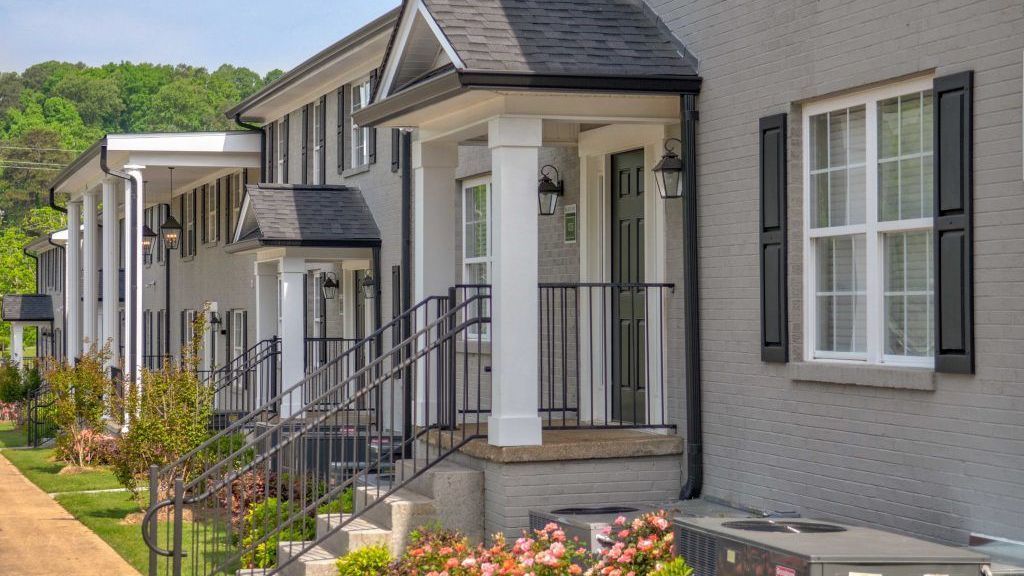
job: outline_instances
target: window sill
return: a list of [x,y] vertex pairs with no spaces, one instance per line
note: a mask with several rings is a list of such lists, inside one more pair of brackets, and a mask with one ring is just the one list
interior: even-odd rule
[[342,173],[342,178],[347,178],[368,172],[372,166],[369,164],[362,165],[345,169]]
[[863,386],[882,388],[935,391],[935,370],[923,368],[912,368],[839,362],[801,362],[790,364],[788,368],[790,380],[794,382]]

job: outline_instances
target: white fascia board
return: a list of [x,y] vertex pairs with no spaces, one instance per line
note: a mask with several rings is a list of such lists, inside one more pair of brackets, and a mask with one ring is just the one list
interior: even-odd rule
[[108,151],[147,152],[209,152],[260,153],[260,137],[257,132],[241,132],[165,133],[121,135],[108,135],[107,140]]
[[396,33],[396,39],[385,65],[383,77],[378,94],[385,95],[389,94],[414,24],[418,16],[422,18],[434,34],[440,45],[456,69],[464,69],[465,65],[444,34],[422,0],[413,0],[409,9],[403,15],[403,19]]

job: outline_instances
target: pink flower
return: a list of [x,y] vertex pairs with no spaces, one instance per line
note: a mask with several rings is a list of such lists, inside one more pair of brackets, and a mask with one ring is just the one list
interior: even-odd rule
[[624,516],[620,516],[615,519],[614,524],[614,525],[618,526],[622,526],[626,524],[626,519]]

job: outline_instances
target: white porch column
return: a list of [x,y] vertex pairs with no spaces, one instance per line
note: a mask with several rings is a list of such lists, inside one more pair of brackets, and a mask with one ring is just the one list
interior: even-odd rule
[[120,361],[119,320],[120,297],[119,292],[120,245],[119,222],[119,199],[115,179],[107,176],[102,185],[103,226],[102,251],[102,268],[103,300],[102,307],[103,335],[110,344],[110,366],[118,366]]
[[87,350],[94,348],[98,350],[102,347],[102,343],[98,341],[98,328],[97,323],[98,307],[98,279],[99,273],[98,254],[99,244],[98,209],[97,190],[90,190],[85,193],[83,201],[83,253],[82,257],[83,265],[83,304],[82,309],[83,347]]
[[489,121],[488,134],[492,157],[492,411],[488,423],[489,444],[500,446],[540,445],[542,441],[537,392],[538,372],[538,238],[537,197],[538,150],[542,143],[542,121],[537,118],[498,117]]
[[137,379],[141,372],[142,364],[143,336],[142,331],[143,253],[141,239],[143,221],[144,189],[142,170],[146,167],[137,165],[125,165],[124,170],[132,179],[131,187],[137,187],[133,194],[126,194],[125,211],[126,216],[125,221],[126,264],[125,269],[125,370]]
[[[414,181],[414,302],[419,302],[429,296],[444,296],[455,283],[455,219],[454,196],[456,188],[455,172],[458,161],[458,148],[455,142],[420,142],[417,135],[412,144],[412,166]],[[421,359],[416,365],[417,374],[413,423],[423,426],[438,420],[437,394],[427,394],[426,387],[436,390],[436,378],[426,370],[428,366],[437,367],[441,359],[435,356]],[[424,310],[416,325],[421,327],[434,318],[428,318],[431,310]],[[421,349],[427,345],[424,337],[417,344]]]
[[[304,259],[295,257],[285,257],[280,260],[280,323],[282,379],[281,383],[282,390],[297,384],[304,376],[304,299],[303,288],[306,268]],[[291,394],[282,400],[281,417],[287,417],[293,415],[301,409],[301,395]]]
[[[277,309],[278,267],[276,262],[255,262],[254,267],[256,294],[256,341],[264,341],[278,336],[278,314]],[[261,405],[268,400],[277,391],[270,390],[269,382],[260,382],[257,390],[256,405]],[[267,371],[258,370],[258,377],[263,378],[267,376]]]
[[69,202],[67,206],[68,240],[66,248],[66,273],[65,302],[66,319],[65,332],[67,357],[70,363],[81,355],[83,349],[82,342],[81,319],[81,294],[80,290],[81,274],[81,232],[80,228],[82,207],[81,202]]
[[[11,361],[15,366],[20,365],[24,357],[24,348],[23,344],[24,336],[24,325],[19,322],[13,322],[11,326]],[[40,344],[37,341],[37,348]],[[37,356],[40,354],[37,351]]]

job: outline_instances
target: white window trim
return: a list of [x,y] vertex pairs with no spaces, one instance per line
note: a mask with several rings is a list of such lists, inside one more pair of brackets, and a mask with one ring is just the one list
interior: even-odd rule
[[[350,144],[351,164],[352,168],[360,168],[369,164],[369,141],[370,127],[360,127],[352,121],[350,133]],[[352,114],[363,108],[368,103],[370,88],[370,78],[366,77],[351,84],[351,92],[349,96],[349,118],[352,118]],[[361,136],[363,142],[361,150],[356,149],[356,135],[358,132]],[[361,94],[358,106],[355,97],[357,89],[361,92],[365,89],[365,91]]]
[[286,183],[285,164],[285,149],[287,148],[289,135],[286,129],[288,126],[284,119],[280,119],[277,123],[275,131],[275,136],[277,140],[275,144],[276,166],[276,183]]
[[182,241],[185,248],[183,257],[193,257],[196,253],[196,244],[198,240],[196,232],[196,213],[195,204],[197,193],[195,189],[186,193],[184,206],[185,208],[182,218],[183,226]]
[[204,222],[205,230],[206,244],[216,244],[220,241],[217,237],[217,229],[219,221],[219,214],[217,208],[217,202],[219,194],[218,190],[217,181],[205,184],[204,204],[203,208],[205,215]]
[[[804,336],[804,361],[827,363],[880,364],[898,367],[934,368],[934,356],[922,357],[895,356],[884,354],[884,249],[882,234],[889,231],[908,231],[933,228],[932,218],[923,218],[893,222],[879,222],[877,184],[878,173],[877,118],[877,101],[932,89],[932,76],[926,76],[855,92],[847,95],[804,104],[802,111],[802,157],[801,174],[803,182],[803,275],[805,296],[803,300]],[[865,104],[865,181],[867,186],[865,201],[867,223],[826,228],[811,228],[810,129],[810,117],[831,111],[854,107]],[[864,233],[867,254],[866,271],[866,353],[822,352],[816,350],[816,257],[813,238]]]
[[[490,282],[492,278],[493,254],[493,229],[492,198],[493,188],[491,175],[466,179],[461,182],[460,194],[461,206],[461,233],[462,243],[461,258],[462,262],[460,274],[462,283],[467,284],[471,283],[467,275],[467,267],[471,265],[484,264],[486,268],[486,276]],[[486,201],[487,223],[487,247],[485,256],[467,257],[467,238],[466,234],[467,224],[467,190],[482,185],[487,185]],[[468,329],[466,336],[484,341],[490,341],[490,331],[479,332],[476,328]]]

